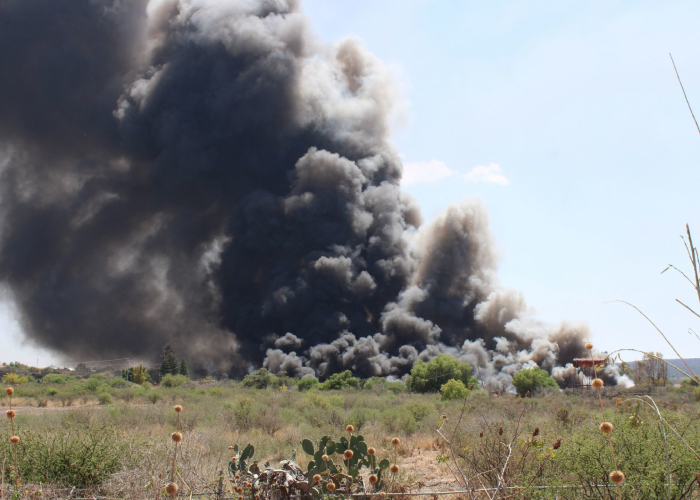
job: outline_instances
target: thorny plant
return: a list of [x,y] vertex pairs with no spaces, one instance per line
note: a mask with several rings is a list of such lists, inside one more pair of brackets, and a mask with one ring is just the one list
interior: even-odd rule
[[471,447],[461,447],[458,433],[460,424],[466,412],[474,410],[475,406],[468,407],[466,398],[449,440],[446,436],[449,419],[446,415],[442,416],[437,431],[446,444],[449,454],[438,455],[438,461],[445,464],[457,482],[467,493],[469,499],[485,498],[504,500],[522,496],[534,486],[536,479],[540,477],[548,461],[554,458],[562,440],[558,438],[548,447],[546,441],[540,434],[540,428],[536,427],[526,435],[522,425],[523,416],[528,408],[522,402],[514,429],[506,430],[499,422],[490,422],[483,416],[484,428],[479,433],[478,445]]
[[254,449],[250,444],[240,448],[237,444],[229,447],[234,453],[229,463],[230,483],[239,500],[250,498],[266,500],[289,496],[296,496],[309,500],[319,500],[323,498],[336,498],[348,500],[353,494],[377,495],[381,498],[386,497],[386,491],[394,491],[400,467],[396,464],[400,442],[398,438],[392,438],[393,456],[393,464],[388,459],[378,460],[376,449],[367,445],[362,435],[355,434],[354,425],[348,425],[345,429],[347,435],[335,440],[325,435],[316,446],[309,438],[301,441],[302,450],[312,458],[304,468],[291,460],[283,460],[278,469],[271,469],[265,463],[265,469],[261,469],[257,461],[249,462],[253,459]]
[[[14,467],[10,467],[11,475],[10,479],[14,479],[15,486],[19,486],[21,478],[20,477],[20,473],[18,465],[18,445],[20,440],[15,431],[14,420],[16,416],[16,412],[13,408],[12,398],[14,394],[14,387],[9,386],[4,390],[9,399],[9,408],[6,413],[7,416],[10,421],[10,426],[11,434],[10,441],[12,445]],[[4,460],[3,462],[3,484],[4,482]],[[3,491],[3,497],[4,495],[4,489]]]
[[180,415],[183,409],[181,405],[177,405],[173,407],[178,419],[176,423],[177,430],[171,434],[171,438],[174,443],[174,447],[170,478],[170,482],[165,487],[166,492],[172,499],[177,493],[179,488],[175,480],[177,455],[178,453],[178,445],[183,439]]

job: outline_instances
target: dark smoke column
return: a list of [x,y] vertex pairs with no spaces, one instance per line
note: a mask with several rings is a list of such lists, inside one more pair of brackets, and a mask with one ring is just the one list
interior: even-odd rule
[[498,288],[486,213],[474,202],[451,207],[442,217],[422,229],[418,207],[399,189],[402,162],[389,140],[389,119],[395,97],[388,70],[352,38],[328,47],[317,44],[296,1],[75,0],[59,6],[55,0],[0,0],[0,278],[12,293],[25,333],[35,342],[67,356],[151,356],[170,342],[198,366],[241,373],[263,363],[271,369],[324,376],[346,367],[361,375],[403,375],[417,358],[448,352],[479,365],[486,377],[509,381],[509,374],[524,365],[538,363],[551,370],[581,352],[586,327],[562,325],[557,330],[530,320],[520,294]]

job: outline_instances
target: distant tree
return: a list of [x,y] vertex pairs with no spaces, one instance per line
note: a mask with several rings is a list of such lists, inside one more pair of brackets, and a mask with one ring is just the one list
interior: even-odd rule
[[135,383],[140,385],[146,382],[148,378],[148,372],[146,368],[142,364],[129,368],[132,372],[132,377],[131,381]]
[[554,379],[546,371],[536,366],[535,367],[519,370],[513,377],[513,381],[512,382],[517,392],[521,396],[525,396],[528,392],[533,393],[541,388],[552,387],[558,387],[558,385]]
[[278,379],[275,374],[270,373],[266,368],[262,368],[245,376],[242,381],[243,386],[249,388],[264,389],[278,385]]
[[179,374],[185,376],[189,378],[189,371],[186,360],[183,356],[180,366],[179,370]]
[[319,385],[319,380],[314,377],[303,377],[298,381],[297,386],[298,391],[307,391],[316,387]]
[[632,367],[628,363],[623,361],[620,366],[619,371],[620,376],[625,375],[629,377],[632,377],[633,373]]
[[450,379],[449,381],[442,386],[440,390],[441,394],[441,399],[446,400],[465,399],[469,395],[470,391],[464,384],[461,380]]
[[662,360],[663,356],[660,352],[655,353],[650,352],[643,355],[643,359],[636,362],[633,375],[633,379],[637,385],[660,386],[665,386],[667,382],[668,372],[666,363]]
[[352,376],[352,373],[349,369],[342,372],[333,374],[325,381],[317,387],[321,390],[338,390],[350,388],[360,389],[361,383],[361,379]]
[[466,362],[462,362],[451,356],[446,354],[440,354],[427,363],[421,360],[416,361],[406,381],[406,386],[409,391],[421,393],[434,392],[438,392],[442,386],[452,379],[461,381],[467,389],[477,384],[477,379],[472,375],[473,371],[472,365]]
[[166,374],[170,374],[175,375],[179,374],[179,365],[177,356],[174,350],[170,344],[168,344],[163,348],[162,357],[162,362],[159,370],[161,377],[165,376]]

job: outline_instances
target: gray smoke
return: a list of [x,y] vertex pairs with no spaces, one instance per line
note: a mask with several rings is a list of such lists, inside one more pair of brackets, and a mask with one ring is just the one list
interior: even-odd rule
[[0,280],[11,290],[24,332],[36,343],[70,357],[118,356],[145,357],[170,342],[194,364],[242,373],[257,365],[294,374],[323,376],[347,368],[361,375],[404,375],[415,361],[446,352],[474,363],[482,379],[507,385],[517,368],[537,364],[557,374],[574,357],[585,353],[586,326],[566,323],[551,328],[532,319],[520,293],[498,287],[496,261],[485,211],[476,202],[464,202],[424,227],[416,204],[400,189],[401,159],[388,138],[395,94],[388,69],[351,37],[328,47],[315,40],[297,1],[137,0],[0,0]]

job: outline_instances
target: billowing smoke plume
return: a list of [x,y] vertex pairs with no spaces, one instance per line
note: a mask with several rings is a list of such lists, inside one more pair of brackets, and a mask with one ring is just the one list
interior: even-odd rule
[[417,205],[400,190],[401,159],[389,140],[389,122],[395,98],[388,70],[352,38],[328,47],[316,42],[296,1],[192,0],[0,0],[0,279],[11,292],[25,333],[35,342],[72,358],[100,356],[146,356],[170,342],[198,366],[214,362],[219,369],[243,372],[254,366],[322,376],[347,368],[362,375],[404,375],[415,361],[446,352],[472,362],[489,385],[508,384],[512,373],[523,366],[538,364],[562,379],[571,371],[561,367],[583,351],[586,326],[565,323],[553,328],[532,320],[520,292],[499,288],[487,214],[476,202],[464,202],[423,227]]

